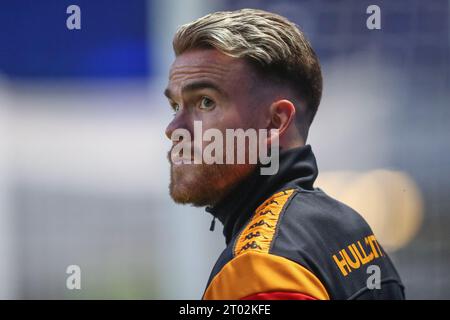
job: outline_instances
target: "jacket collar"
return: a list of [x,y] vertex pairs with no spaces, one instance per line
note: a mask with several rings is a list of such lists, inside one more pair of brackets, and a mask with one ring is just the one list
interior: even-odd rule
[[260,175],[260,171],[258,167],[223,199],[219,203],[212,207],[207,207],[206,211],[210,213],[224,225],[223,232],[227,245],[252,215],[255,209],[267,198],[278,191],[292,188],[313,189],[313,184],[318,174],[317,163],[310,145],[306,145],[301,147],[280,151],[279,164],[279,171],[274,175]]

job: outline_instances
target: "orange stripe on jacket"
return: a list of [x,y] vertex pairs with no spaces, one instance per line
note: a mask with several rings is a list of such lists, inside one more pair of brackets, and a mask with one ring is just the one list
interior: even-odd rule
[[234,248],[234,255],[237,256],[249,250],[268,253],[272,242],[281,213],[294,191],[294,188],[276,193],[261,204],[256,210],[250,221],[246,226],[239,236]]
[[257,251],[249,251],[239,255],[225,265],[219,273],[213,278],[204,295],[204,300],[236,300],[260,293],[277,291],[282,292],[302,293],[317,299],[328,300],[329,296],[325,288],[318,278],[308,270],[299,264],[286,258],[266,253],[262,253]]
[[301,293],[289,292],[270,292],[266,293],[260,293],[245,297],[240,300],[318,300],[310,296]]

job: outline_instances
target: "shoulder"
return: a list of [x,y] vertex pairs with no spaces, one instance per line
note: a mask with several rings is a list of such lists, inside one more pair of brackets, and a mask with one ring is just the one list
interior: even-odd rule
[[363,218],[354,210],[342,203],[328,196],[320,188],[311,191],[299,189],[288,189],[276,193],[267,199],[257,208],[249,221],[240,233],[234,243],[233,252],[235,256],[248,250],[271,253],[277,253],[278,249],[299,250],[317,251],[318,246],[325,245],[331,250],[340,248],[342,244],[358,240],[362,237],[371,235],[372,231]]
[[243,229],[230,247],[232,257],[212,278],[204,294],[204,299],[244,299],[248,298],[255,299],[329,299],[327,291],[319,279],[309,270],[300,264],[286,257],[270,253],[271,248],[277,229],[279,219],[295,196],[295,190],[291,189],[279,192],[266,199],[255,211],[253,216]]
[[[204,295],[204,299],[238,299],[268,293],[290,292],[300,296],[315,299],[351,299],[361,297],[392,299],[403,298],[403,288],[397,273],[389,258],[377,241],[369,226],[359,214],[344,204],[328,196],[318,188],[312,191],[297,189],[287,189],[276,193],[264,201],[255,211],[253,215],[227,249],[227,261],[213,276]],[[367,291],[367,266],[376,265],[381,271],[381,283],[384,289],[377,291]]]
[[375,297],[403,298],[403,287],[398,274],[394,266],[368,224],[360,214],[348,206],[329,196],[320,189],[308,190],[296,189],[290,202],[279,219],[275,236],[272,242],[270,253],[282,256],[297,262],[315,274],[321,281],[327,289],[331,297],[335,299],[351,299],[365,294],[371,270],[376,267],[380,272],[379,282],[383,284],[383,289],[371,294]]
[[297,239],[299,244],[316,246],[321,243],[326,243],[327,247],[338,249],[341,244],[356,241],[363,237],[373,234],[371,228],[360,214],[348,206],[329,196],[320,189],[308,190],[296,189],[289,204],[285,209],[278,222],[277,238],[281,237],[287,233]]

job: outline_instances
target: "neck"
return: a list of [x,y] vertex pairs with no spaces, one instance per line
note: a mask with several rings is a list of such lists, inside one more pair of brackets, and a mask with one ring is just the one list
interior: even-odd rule
[[252,174],[246,178],[221,200],[213,206],[208,207],[206,210],[219,220],[224,226],[223,232],[228,243],[252,214],[259,204],[272,194],[287,188],[294,188],[313,189],[313,185],[314,181],[317,176],[317,166],[310,145],[290,149],[280,152],[280,166],[278,172],[274,175],[268,176],[260,175],[260,168],[256,167]]

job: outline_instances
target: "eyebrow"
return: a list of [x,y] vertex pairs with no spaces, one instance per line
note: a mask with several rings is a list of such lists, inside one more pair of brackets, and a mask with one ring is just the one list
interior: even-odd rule
[[[198,82],[193,82],[186,85],[182,88],[182,93],[191,92],[202,89],[211,89],[217,92],[222,95],[226,95],[225,94],[221,88],[216,84],[212,82],[208,81],[196,81]],[[167,98],[172,99],[173,96],[172,91],[168,88],[164,89],[164,94]]]

